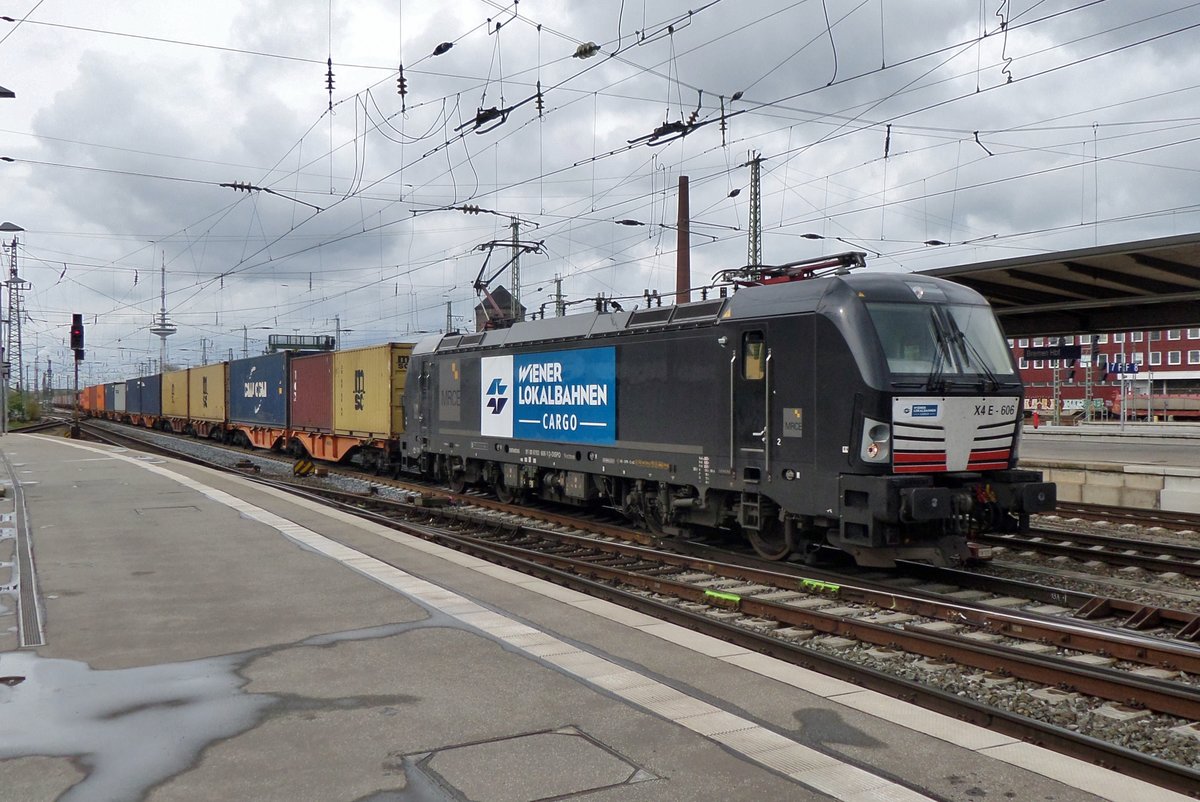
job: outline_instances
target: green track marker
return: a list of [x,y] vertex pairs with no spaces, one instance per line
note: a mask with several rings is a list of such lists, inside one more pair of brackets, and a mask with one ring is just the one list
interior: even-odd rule
[[735,594],[728,593],[710,590],[705,590],[705,597],[713,600],[719,602],[734,606],[740,605],[741,597]]
[[801,584],[802,589],[818,592],[837,593],[840,589],[840,585],[833,583],[811,579],[802,579]]

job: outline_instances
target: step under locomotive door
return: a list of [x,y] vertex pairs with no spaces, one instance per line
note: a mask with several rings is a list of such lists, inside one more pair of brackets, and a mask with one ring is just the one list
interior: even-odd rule
[[770,406],[772,358],[764,326],[742,331],[737,352],[730,363],[731,409],[730,432],[731,466],[741,481],[764,481],[770,470]]

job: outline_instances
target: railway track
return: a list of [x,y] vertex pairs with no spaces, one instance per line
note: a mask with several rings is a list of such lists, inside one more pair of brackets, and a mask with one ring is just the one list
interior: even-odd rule
[[1121,508],[1112,506],[1059,501],[1055,515],[1065,519],[1073,518],[1091,522],[1104,521],[1115,523],[1129,523],[1144,527],[1158,527],[1174,530],[1193,530],[1200,531],[1200,514],[1162,510]]
[[[413,502],[396,502],[376,492],[349,493],[313,485],[271,481],[294,491],[316,496],[386,524],[653,614],[828,674],[837,676],[1088,759],[1178,790],[1200,788],[1197,767],[1105,741],[1104,721],[1123,728],[1142,727],[1187,743],[1200,721],[1200,651],[1192,645],[1200,629],[1195,615],[957,572],[952,581],[992,599],[928,587],[952,580],[940,569],[912,567],[926,585],[901,589],[786,564],[756,567],[757,558],[745,557],[741,565],[681,552],[696,549],[695,544],[670,544],[676,551],[663,551],[653,536],[601,521],[586,521],[556,512],[501,504],[493,499],[439,491],[437,501],[413,493]],[[1055,710],[1067,704],[1084,707],[1089,724],[1079,732],[1055,723]],[[1057,611],[1041,613],[1003,606],[1028,597]],[[130,436],[123,444],[143,447]]]
[[1081,532],[1066,533],[1047,529],[1036,529],[1024,534],[1007,533],[978,535],[975,540],[993,546],[1002,546],[1012,551],[1025,551],[1071,558],[1090,567],[1102,565],[1116,567],[1132,567],[1160,573],[1172,572],[1191,577],[1200,577],[1200,547],[1182,544]]

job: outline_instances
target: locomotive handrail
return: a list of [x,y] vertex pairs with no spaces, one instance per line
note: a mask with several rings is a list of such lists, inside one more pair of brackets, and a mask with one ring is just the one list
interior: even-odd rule
[[764,403],[764,425],[763,429],[764,451],[764,470],[767,482],[771,481],[770,460],[771,448],[769,426],[771,415],[771,375],[772,349],[768,347],[764,373],[765,396]]
[[735,364],[737,360],[738,352],[736,347],[731,355],[730,368],[729,397],[730,401],[729,424],[729,465],[731,477],[735,474],[736,434],[735,401]]

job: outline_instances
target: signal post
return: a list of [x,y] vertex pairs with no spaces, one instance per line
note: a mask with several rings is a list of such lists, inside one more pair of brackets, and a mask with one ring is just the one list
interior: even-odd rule
[[71,437],[77,440],[80,436],[79,364],[84,358],[84,331],[82,314],[74,313],[70,333],[70,344],[74,354],[74,390],[73,421],[71,431]]

